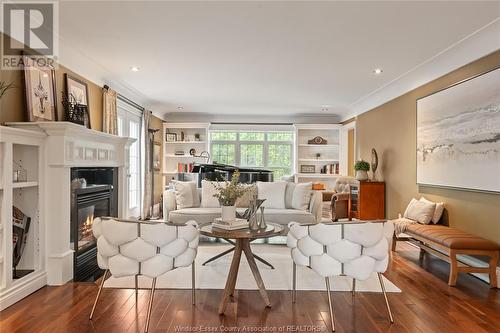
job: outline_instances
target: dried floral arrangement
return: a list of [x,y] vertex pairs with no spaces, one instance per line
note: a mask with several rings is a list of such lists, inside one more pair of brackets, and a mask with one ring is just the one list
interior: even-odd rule
[[218,182],[211,182],[217,192],[213,196],[218,199],[220,204],[223,206],[234,206],[238,198],[242,197],[251,187],[245,185],[238,182],[240,174],[239,171],[235,171],[232,176],[231,181],[224,181],[222,184]]

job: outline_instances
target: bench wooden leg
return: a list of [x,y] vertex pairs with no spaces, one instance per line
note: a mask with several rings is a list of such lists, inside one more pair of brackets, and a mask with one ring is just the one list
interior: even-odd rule
[[425,250],[421,248],[420,249],[419,256],[419,260],[422,260],[423,259],[425,254]]
[[497,276],[496,272],[497,264],[499,257],[499,253],[500,252],[496,251],[491,255],[489,265],[489,271],[490,287],[493,288],[498,287],[497,282]]
[[450,267],[449,280],[448,284],[451,286],[455,286],[456,285],[458,270],[458,265],[456,256],[456,252],[454,250],[450,250],[449,256],[450,260]]
[[392,245],[392,251],[394,251],[395,253],[396,249],[397,238],[394,232],[393,236]]

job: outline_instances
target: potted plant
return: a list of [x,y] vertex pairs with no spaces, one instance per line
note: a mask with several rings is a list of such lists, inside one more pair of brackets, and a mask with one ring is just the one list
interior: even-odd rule
[[369,163],[363,160],[360,160],[355,163],[354,168],[356,172],[355,178],[360,181],[367,180],[368,178],[368,173],[366,173],[370,170],[370,166]]
[[247,190],[248,192],[249,187],[239,183],[238,182],[240,174],[237,170],[232,176],[231,181],[226,181],[222,183],[216,182],[211,182],[217,192],[213,196],[218,199],[221,206],[222,212],[221,217],[223,221],[228,222],[234,222],[236,217],[236,208],[235,206],[237,199],[244,195]]

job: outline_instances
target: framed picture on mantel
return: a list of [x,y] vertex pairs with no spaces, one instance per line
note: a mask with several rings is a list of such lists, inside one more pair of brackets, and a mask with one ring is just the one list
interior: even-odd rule
[[498,173],[500,166],[500,67],[460,82],[442,90],[417,100],[417,184],[424,185],[500,193],[500,177]]
[[26,105],[28,116],[28,121],[57,121],[57,108],[56,91],[55,72],[53,67],[47,64],[44,66],[40,66],[38,62],[29,55],[23,53],[24,74],[26,101]]

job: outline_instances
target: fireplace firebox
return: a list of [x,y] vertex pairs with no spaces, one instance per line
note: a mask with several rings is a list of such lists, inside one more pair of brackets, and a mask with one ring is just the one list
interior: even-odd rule
[[82,185],[72,189],[71,226],[71,233],[70,235],[71,247],[74,252],[74,281],[92,281],[99,277],[102,273],[97,264],[97,253],[96,240],[93,235],[92,229],[92,225],[95,218],[103,216],[116,216],[116,172],[115,168],[73,168],[71,173],[72,175],[72,180],[80,180],[72,183]]

